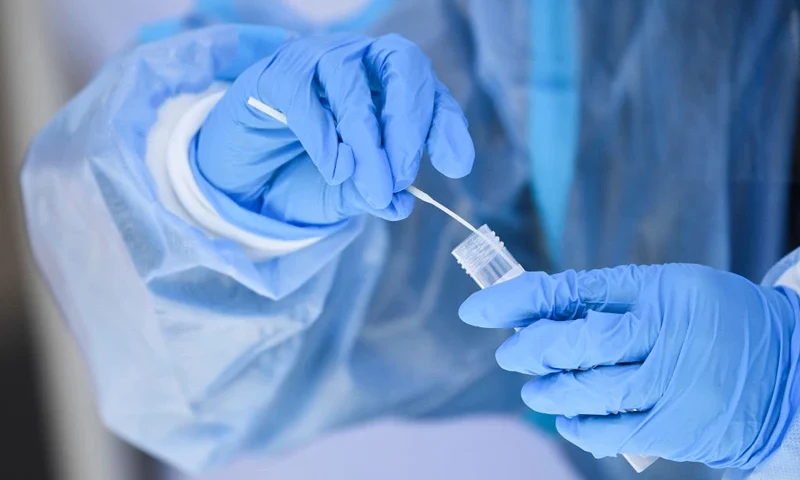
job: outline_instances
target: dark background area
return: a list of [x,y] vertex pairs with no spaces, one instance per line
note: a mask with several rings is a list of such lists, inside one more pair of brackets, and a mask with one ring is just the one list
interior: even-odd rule
[[[49,479],[54,478],[51,462],[47,453],[44,428],[45,419],[38,373],[40,365],[36,363],[32,336],[31,321],[26,311],[23,293],[21,253],[14,230],[17,224],[18,191],[16,187],[16,168],[18,161],[13,158],[11,131],[7,128],[0,128],[0,233],[0,312],[0,381],[2,385],[0,399],[0,449],[3,460],[0,464],[0,479]],[[7,125],[13,120],[6,115],[10,110],[8,89],[0,90],[0,125]],[[10,75],[4,62],[0,62],[0,79],[5,79]]]
[[68,97],[68,89],[56,66],[53,52],[48,50],[48,30],[42,14],[43,6],[39,0],[3,0],[0,7],[0,386],[0,480],[118,480],[149,478],[136,469],[142,459],[101,428],[91,397],[91,388],[76,349],[34,267],[25,236],[19,191],[18,176],[26,147],[35,133]]

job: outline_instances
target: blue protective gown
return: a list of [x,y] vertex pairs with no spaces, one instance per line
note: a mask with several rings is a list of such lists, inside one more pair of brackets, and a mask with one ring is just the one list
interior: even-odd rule
[[[143,62],[131,72],[115,61],[44,129],[32,145],[22,177],[27,220],[35,254],[92,368],[102,417],[115,432],[158,457],[190,472],[213,467],[244,453],[278,452],[309,440],[320,433],[386,415],[420,418],[483,411],[523,411],[517,388],[525,379],[498,370],[493,352],[505,335],[468,327],[457,320],[457,307],[475,287],[448,253],[467,233],[458,225],[445,222],[439,212],[419,204],[410,219],[393,224],[361,217],[320,246],[262,262],[250,260],[235,243],[210,239],[162,207],[143,158],[155,114],[143,114],[143,99],[156,107],[175,94],[204,91],[213,79],[213,58],[236,40],[222,35],[222,48],[200,38],[186,39],[197,71],[191,82],[175,82],[166,62]],[[497,2],[493,0],[378,0],[357,17],[330,27],[372,33],[397,32],[419,44],[466,112],[477,153],[473,175],[451,182],[424,165],[416,184],[476,224],[489,223],[526,269],[591,268],[628,263],[697,262],[758,279],[783,255],[797,76],[797,45],[792,29],[796,12],[793,0],[739,0],[726,5],[690,0]],[[251,22],[310,32],[314,28],[273,2],[205,0],[191,17],[150,28],[147,37],[212,23]],[[99,142],[86,140],[110,124],[114,130]],[[710,478],[697,466],[683,478]]]

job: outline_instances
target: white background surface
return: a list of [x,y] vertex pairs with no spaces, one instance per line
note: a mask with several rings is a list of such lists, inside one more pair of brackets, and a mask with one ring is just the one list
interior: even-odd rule
[[[314,479],[337,480],[371,479],[392,480],[438,480],[443,479],[466,480],[576,480],[581,479],[563,460],[559,451],[549,440],[520,421],[496,416],[457,421],[413,424],[389,421],[355,430],[347,431],[321,439],[309,446],[274,460],[248,460],[212,475],[202,476],[201,480],[269,480],[276,479],[309,480]],[[184,480],[182,476],[174,474],[168,480]]]

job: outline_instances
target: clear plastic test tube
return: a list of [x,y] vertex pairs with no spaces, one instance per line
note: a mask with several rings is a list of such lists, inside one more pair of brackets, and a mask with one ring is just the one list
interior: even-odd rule
[[508,251],[495,233],[485,223],[458,245],[451,253],[466,272],[478,285],[481,290],[516,277],[522,274],[524,270]]

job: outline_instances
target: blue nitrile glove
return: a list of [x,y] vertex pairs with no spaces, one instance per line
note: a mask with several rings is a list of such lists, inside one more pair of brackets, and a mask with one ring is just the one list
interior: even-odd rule
[[676,264],[653,266],[629,266],[581,272],[568,271],[552,276],[542,273],[530,273],[474,294],[461,307],[460,316],[468,324],[493,328],[524,327],[497,350],[497,362],[506,370],[541,376],[530,381],[521,391],[525,403],[538,412],[560,415],[556,425],[563,437],[599,458],[624,453],[649,455],[680,461],[698,461],[713,467],[753,468],[778,448],[800,401],[797,364],[800,345],[797,324],[800,309],[797,295],[787,288],[764,288],[736,275],[697,265]]
[[[417,46],[397,35],[369,38],[345,33],[290,40],[273,55],[248,68],[236,81],[208,117],[198,136],[196,175],[243,208],[294,225],[331,225],[356,214],[369,213],[392,221],[409,216],[414,200],[404,189],[414,182],[425,146],[435,169],[452,178],[465,176],[471,169],[475,152],[462,111],[444,85],[435,76],[430,61]],[[247,104],[250,96],[282,112],[287,117],[288,127]],[[231,209],[219,213],[236,223],[236,212]]]

